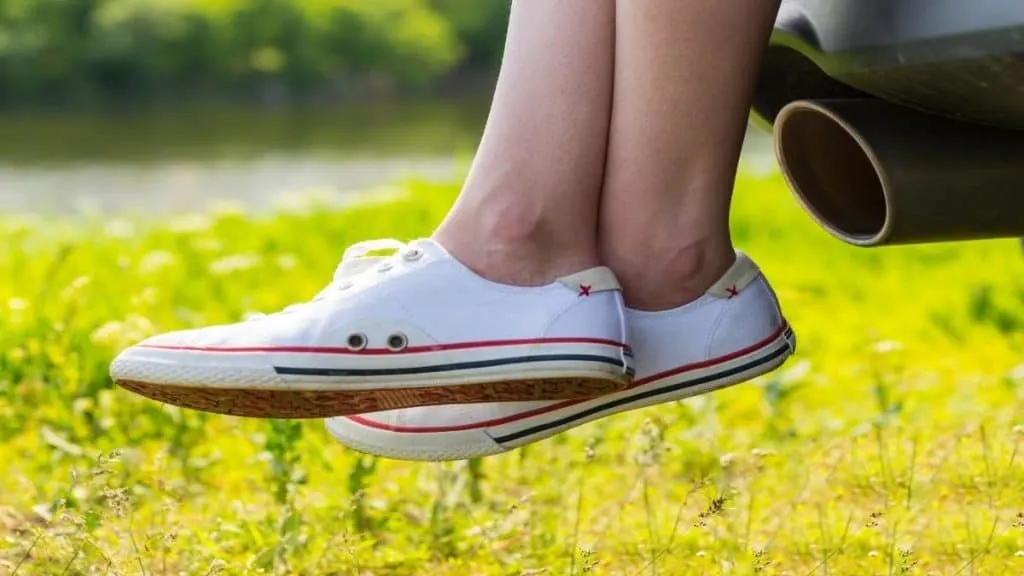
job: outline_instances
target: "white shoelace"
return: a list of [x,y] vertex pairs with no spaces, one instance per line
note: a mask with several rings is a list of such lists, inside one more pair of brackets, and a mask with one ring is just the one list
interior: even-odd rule
[[[309,301],[290,305],[280,311],[273,314],[283,314],[292,313],[309,304],[320,301],[333,293],[346,289],[351,286],[351,278],[370,269],[373,264],[380,266],[387,264],[392,266],[399,263],[415,260],[423,253],[413,242],[407,244],[394,239],[374,239],[359,242],[346,249],[330,283]],[[249,316],[249,321],[268,317],[272,314],[255,313]],[[391,250],[395,252],[388,256],[366,256],[372,252],[379,252]]]
[[370,252],[390,250],[394,250],[398,254],[413,250],[412,243],[407,244],[395,239],[374,239],[359,242],[351,246],[344,252],[341,265],[348,261],[356,260],[363,257]]

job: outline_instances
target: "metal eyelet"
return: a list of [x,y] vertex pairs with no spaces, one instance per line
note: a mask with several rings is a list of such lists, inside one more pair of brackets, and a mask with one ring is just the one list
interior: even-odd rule
[[390,270],[395,266],[391,261],[387,261],[382,263],[377,267],[377,271],[381,273],[386,272]]
[[390,335],[387,341],[387,346],[390,351],[397,352],[404,350],[408,347],[408,340],[407,336],[401,333],[395,333]]
[[359,333],[352,333],[347,340],[348,349],[355,351],[360,351],[366,348],[368,344],[368,340],[365,334]]
[[414,261],[420,259],[423,255],[423,251],[418,248],[413,248],[403,253],[403,258],[407,261]]

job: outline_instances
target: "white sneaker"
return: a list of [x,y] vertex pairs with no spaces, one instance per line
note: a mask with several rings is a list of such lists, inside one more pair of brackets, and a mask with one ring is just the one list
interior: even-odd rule
[[627,311],[627,320],[636,355],[637,379],[630,389],[597,398],[552,402],[518,402],[403,409],[327,420],[328,431],[340,442],[359,451],[392,458],[414,460],[455,460],[502,453],[609,415],[705,393],[748,380],[777,368],[795,351],[795,336],[783,317],[775,295],[755,264],[742,253],[738,253],[736,263],[705,295],[677,309],[661,312]]
[[[113,381],[126,389],[170,404],[230,415],[287,418],[329,417],[416,406],[591,397],[626,388],[632,381],[632,354],[627,343],[621,289],[612,271],[603,267],[586,270],[541,287],[518,287],[491,282],[471,272],[432,240],[420,240],[408,245],[391,240],[358,244],[347,252],[333,282],[311,302],[292,306],[281,312],[236,324],[174,332],[153,337],[120,353],[110,368]],[[366,257],[369,250],[396,249],[389,257]]]

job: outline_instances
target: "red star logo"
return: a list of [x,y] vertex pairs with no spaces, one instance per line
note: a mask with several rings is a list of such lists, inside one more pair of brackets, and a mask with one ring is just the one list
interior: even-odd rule
[[590,296],[591,291],[592,287],[591,285],[580,285],[579,290],[579,297],[585,297]]

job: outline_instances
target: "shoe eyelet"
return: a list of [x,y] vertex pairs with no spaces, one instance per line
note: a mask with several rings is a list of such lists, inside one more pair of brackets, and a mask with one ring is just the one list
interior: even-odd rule
[[407,336],[401,333],[395,333],[390,335],[387,341],[387,346],[390,351],[397,352],[404,350],[408,347],[408,340]]
[[394,267],[394,264],[390,262],[384,262],[377,266],[377,271],[381,273],[386,272],[390,270]]
[[418,248],[413,248],[403,253],[403,258],[407,261],[415,261],[419,259],[423,256],[423,251]]
[[353,283],[351,282],[345,282],[339,285],[338,285],[337,289],[342,291],[350,289],[353,285]]
[[367,337],[361,333],[352,333],[347,340],[348,349],[355,351],[360,351],[366,348],[368,343]]

